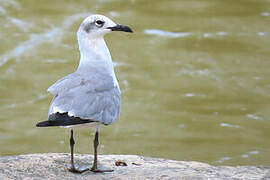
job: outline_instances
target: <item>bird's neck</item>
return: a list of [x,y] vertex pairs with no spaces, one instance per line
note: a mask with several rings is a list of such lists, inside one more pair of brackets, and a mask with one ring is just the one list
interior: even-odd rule
[[77,70],[86,72],[89,71],[94,71],[99,70],[103,72],[104,73],[114,74],[113,67],[113,65],[110,53],[105,42],[103,37],[98,37],[100,38],[78,38],[80,54],[80,62]]

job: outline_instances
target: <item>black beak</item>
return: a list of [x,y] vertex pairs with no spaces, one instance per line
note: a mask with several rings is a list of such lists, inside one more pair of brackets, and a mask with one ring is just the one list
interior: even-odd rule
[[131,28],[127,26],[119,24],[117,24],[117,25],[112,27],[108,27],[108,29],[111,29],[113,31],[121,31],[128,32],[132,33],[133,32]]

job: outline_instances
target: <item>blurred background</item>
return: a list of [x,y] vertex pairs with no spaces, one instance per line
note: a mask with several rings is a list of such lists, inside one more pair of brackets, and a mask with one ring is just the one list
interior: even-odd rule
[[[46,1],[24,0],[0,0],[0,138],[0,155],[10,155],[51,152],[69,152],[69,130],[61,128],[36,128],[35,123],[47,119],[48,108],[52,97],[46,89],[60,78],[76,70],[79,60],[79,54],[76,36],[76,32],[83,19],[92,13],[104,14],[116,22],[130,26],[136,32],[132,34],[115,32],[105,37],[114,61],[117,75],[122,91],[122,107],[119,119],[111,126],[101,127],[99,154],[130,154],[190,161],[199,161],[217,165],[265,165],[270,163],[270,110],[270,69],[270,33],[270,0],[264,0],[145,0],[86,0],[74,1],[68,0]],[[93,130],[83,129],[75,131],[75,152],[93,154]]]

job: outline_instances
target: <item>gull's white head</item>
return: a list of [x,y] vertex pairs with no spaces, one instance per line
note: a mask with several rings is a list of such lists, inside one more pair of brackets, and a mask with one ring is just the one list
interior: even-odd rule
[[102,15],[94,14],[96,15],[91,15],[84,19],[84,20],[81,24],[79,29],[77,33],[78,38],[82,37],[84,38],[88,37],[89,38],[95,38],[102,37],[106,34],[113,31],[117,31],[132,32],[131,28],[128,27],[128,26],[117,24],[107,17]]
[[108,65],[108,69],[113,72],[113,67],[110,53],[107,47],[103,37],[104,35],[113,31],[133,32],[128,26],[118,24],[114,22],[110,19],[102,15],[90,15],[82,22],[77,33],[78,42],[80,53],[80,63],[78,69],[84,69],[86,66],[88,70],[90,65],[94,65],[96,70],[100,66]]

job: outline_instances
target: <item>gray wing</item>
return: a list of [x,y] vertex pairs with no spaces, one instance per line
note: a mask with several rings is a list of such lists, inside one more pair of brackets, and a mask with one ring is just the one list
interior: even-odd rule
[[54,95],[68,91],[74,88],[82,88],[82,90],[85,90],[93,92],[98,91],[103,91],[112,89],[115,86],[112,77],[105,74],[97,73],[80,74],[80,73],[75,72],[71,74],[70,74],[59,80],[54,84],[50,87],[49,86],[48,91],[52,93]]
[[88,75],[79,74],[75,72],[63,78],[58,81],[48,89],[54,96],[49,109],[49,115],[58,112],[63,113],[67,112],[71,116],[79,117],[85,119],[91,119],[100,122],[104,124],[110,124],[116,120],[119,114],[120,110],[120,90],[118,86],[113,83],[113,78],[107,75],[97,74],[86,74]]

